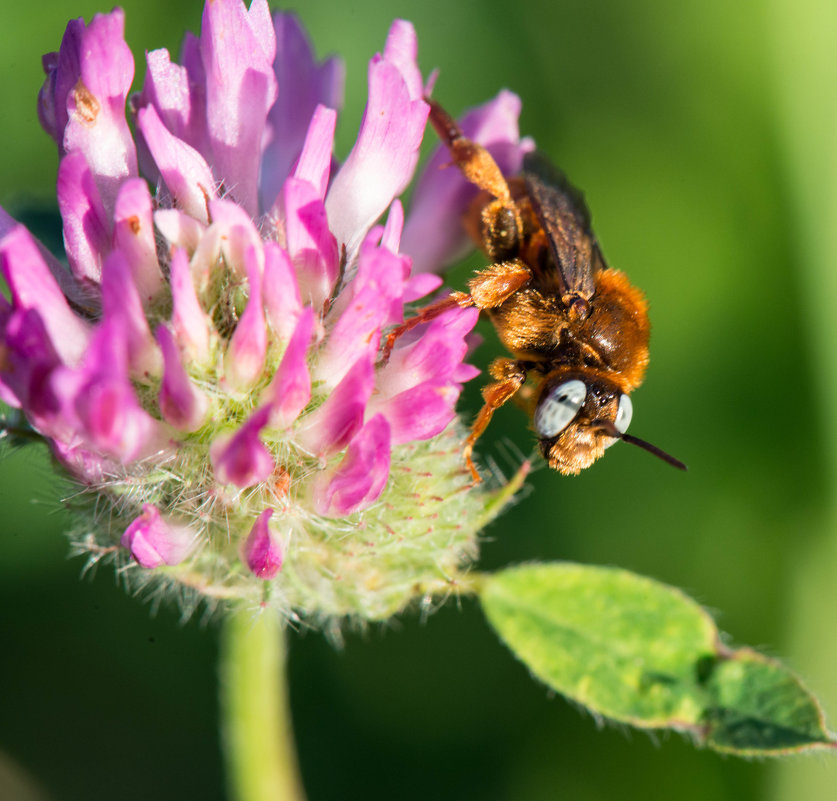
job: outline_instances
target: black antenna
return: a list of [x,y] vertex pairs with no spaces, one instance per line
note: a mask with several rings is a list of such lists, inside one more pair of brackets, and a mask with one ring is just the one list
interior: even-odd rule
[[653,444],[634,436],[624,433],[619,432],[612,421],[602,420],[596,422],[594,425],[605,432],[609,436],[620,439],[624,441],[637,446],[656,456],[670,465],[678,469],[685,471],[689,468],[682,462]]

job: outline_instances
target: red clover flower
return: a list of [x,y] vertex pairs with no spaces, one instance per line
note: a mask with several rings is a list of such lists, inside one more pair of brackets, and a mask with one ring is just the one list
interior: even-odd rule
[[[414,191],[408,216],[398,199],[413,179],[428,113],[414,30],[408,22],[394,21],[383,49],[369,64],[367,106],[354,147],[341,165],[332,153],[344,68],[336,57],[317,64],[304,32],[293,15],[269,12],[265,0],[213,0],[205,5],[200,36],[187,35],[177,64],[166,50],[150,51],[143,88],[130,96],[135,64],[123,36],[122,10],[69,23],[59,50],[44,57],[46,80],[39,96],[39,120],[58,145],[57,199],[63,222],[66,265],[53,256],[21,225],[0,209],[0,262],[9,297],[0,296],[0,397],[43,441],[80,489],[73,504],[79,515],[74,541],[94,559],[110,554],[136,587],[153,578],[191,599],[236,599],[273,606],[289,617],[323,622],[347,615],[369,620],[388,617],[416,596],[450,583],[474,556],[488,494],[473,487],[460,459],[462,432],[454,409],[463,384],[479,372],[464,361],[477,311],[455,308],[401,338],[386,364],[380,357],[382,332],[404,320],[405,309],[440,287],[439,271],[467,248],[459,219],[474,192],[438,147]],[[506,173],[516,172],[529,142],[518,138],[519,99],[507,91],[463,119],[464,132],[488,147]]]

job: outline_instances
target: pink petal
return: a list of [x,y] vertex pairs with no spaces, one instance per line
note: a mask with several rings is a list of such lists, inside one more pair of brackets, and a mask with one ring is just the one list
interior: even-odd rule
[[196,250],[206,229],[207,228],[191,216],[178,209],[162,209],[154,212],[154,222],[157,228],[169,243],[180,248],[185,248],[189,255]]
[[207,416],[209,401],[205,394],[192,384],[181,360],[179,350],[172,334],[164,325],[157,327],[156,335],[164,360],[164,370],[159,399],[160,407],[164,419],[173,426],[183,431],[193,432],[200,428]]
[[122,546],[128,548],[139,565],[144,568],[155,568],[164,565],[176,565],[183,561],[196,546],[196,537],[193,531],[185,526],[175,524],[163,518],[157,508],[150,504],[144,504],[142,514],[127,527],[121,539]]
[[63,221],[63,233],[65,248],[70,266],[76,278],[97,285],[101,279],[102,262],[110,251],[112,238],[111,223],[108,217],[92,172],[82,151],[71,152],[62,159],[58,170],[57,191],[58,203]]
[[114,216],[114,246],[122,252],[130,268],[134,285],[139,293],[144,307],[148,305],[163,287],[164,279],[158,263],[152,213],[152,200],[146,183],[141,179],[129,179],[122,184],[116,200]]
[[[91,311],[91,313],[95,310],[98,299],[91,295],[90,286],[81,284],[52,254],[41,242],[30,234],[30,236],[61,292],[69,301],[79,308]],[[20,224],[0,206],[0,242]]]
[[108,456],[125,463],[149,456],[159,451],[165,440],[160,424],[148,415],[139,404],[133,387],[128,377],[127,338],[121,318],[108,318],[100,324],[85,356],[85,365],[77,377],[78,386],[74,377],[54,386],[63,388],[63,396],[73,395],[75,409],[87,442]]
[[79,363],[90,338],[90,326],[72,311],[31,236],[22,225],[18,225],[0,241],[0,268],[11,292],[14,307],[18,309],[36,309],[43,321],[53,346],[63,362],[73,366]]
[[216,196],[215,179],[209,166],[198,151],[173,135],[166,129],[153,106],[147,106],[137,112],[137,125],[175,203],[189,214],[204,223],[208,222],[207,203]]
[[189,358],[195,359],[199,364],[206,364],[210,356],[210,323],[199,302],[193,281],[190,265],[185,251],[176,247],[171,255],[170,275],[173,309],[171,323],[179,344]]
[[377,415],[368,421],[352,440],[345,456],[336,470],[319,481],[315,487],[314,503],[318,513],[331,516],[345,516],[366,508],[378,498],[386,485],[390,466],[390,427],[383,415]]
[[294,177],[309,182],[316,190],[322,200],[325,196],[331,168],[333,143],[337,114],[334,110],[318,105],[314,112],[308,129],[303,147],[293,173]]
[[251,387],[261,377],[264,366],[267,347],[267,331],[262,299],[262,270],[259,260],[259,253],[255,247],[250,247],[246,255],[249,295],[246,306],[238,321],[229,343],[225,357],[224,378],[231,387],[241,390]]
[[264,243],[264,283],[263,290],[265,309],[270,324],[280,341],[287,341],[293,332],[302,309],[302,303],[294,269],[288,254],[278,243],[269,241]]
[[125,113],[126,98],[134,76],[133,55],[124,40],[124,14],[120,8],[108,14],[97,14],[81,35],[78,47],[79,76],[65,99],[68,118],[63,138],[63,146],[66,152],[80,151],[84,154],[97,183],[105,209],[112,214],[119,185],[125,178],[137,175],[136,151]]
[[271,412],[270,423],[277,428],[286,428],[293,424],[310,400],[311,394],[311,382],[307,362],[307,350],[311,340],[314,324],[314,315],[311,307],[305,307],[300,314],[296,327],[286,349],[279,367],[267,391]]
[[208,205],[212,222],[211,229],[216,229],[220,234],[220,241],[225,263],[236,278],[243,278],[248,275],[247,258],[251,249],[257,253],[259,273],[263,269],[262,264],[263,258],[262,239],[252,220],[242,207],[228,200],[214,200]]
[[319,309],[330,295],[338,272],[338,252],[337,243],[329,227],[323,203],[316,188],[312,184],[297,178],[288,178],[279,196],[279,213],[284,225],[286,247],[295,267],[302,300]]
[[364,243],[361,249],[357,274],[350,287],[345,304],[341,303],[338,308],[340,315],[330,334],[317,366],[316,377],[330,386],[335,386],[343,377],[360,354],[373,359],[377,352],[382,326],[401,321],[403,305],[401,299],[405,274],[408,268],[405,259],[375,245],[371,235]]
[[283,549],[281,537],[270,528],[269,521],[274,509],[267,508],[261,513],[254,524],[242,548],[242,557],[248,568],[256,577],[266,580],[274,578],[282,567],[283,559]]
[[[148,67],[142,92],[138,101],[138,109],[148,105],[154,106],[162,122],[170,133],[196,150],[206,159],[211,158],[211,153],[206,120],[205,78],[199,57],[192,60],[190,66],[199,68],[198,80],[194,80],[188,67],[172,63],[166,48],[147,52],[146,57]],[[194,48],[198,41],[187,33],[187,39],[184,43],[184,50]]]
[[160,371],[160,355],[153,340],[144,312],[141,300],[125,257],[120,251],[114,251],[107,259],[103,269],[102,286],[103,314],[105,318],[120,317],[125,335],[128,358],[128,362],[133,373],[140,376],[158,375]]
[[269,143],[262,158],[261,195],[264,207],[274,201],[298,158],[318,104],[333,109],[342,107],[344,72],[342,61],[333,57],[318,65],[301,24],[293,14],[277,12],[273,17],[276,41],[276,56],[273,64],[278,86],[278,97],[268,115]]
[[477,309],[452,309],[434,320],[412,341],[394,349],[387,364],[377,371],[376,387],[380,396],[390,397],[426,381],[446,381],[454,379],[467,353],[466,335],[476,323],[479,313]]
[[311,452],[321,456],[329,455],[343,449],[363,424],[364,415],[374,384],[374,371],[371,357],[365,355],[358,359],[321,406],[301,421],[301,427],[297,439],[302,446]]
[[[461,218],[478,192],[452,163],[447,146],[439,144],[424,169],[415,189],[402,240],[402,250],[413,258],[413,273],[436,272],[463,257],[473,246],[463,228]],[[519,140],[518,124],[521,104],[518,96],[504,89],[494,99],[466,113],[461,122],[462,133],[485,147],[497,162],[504,175],[515,175],[520,171],[524,154],[534,148],[530,139]]]
[[275,464],[272,454],[259,439],[260,430],[267,424],[270,411],[268,407],[263,407],[255,412],[233,435],[219,437],[210,447],[210,459],[218,482],[222,484],[234,484],[242,489],[265,481],[274,472]]
[[357,141],[346,161],[334,179],[326,201],[328,217],[339,244],[346,246],[350,264],[368,230],[396,196],[402,192],[409,182],[415,168],[429,108],[421,98],[421,88],[415,85],[416,64],[407,57],[409,24],[399,21],[391,29],[387,42],[390,53],[372,59],[369,69],[369,98]]
[[205,5],[202,22],[201,49],[206,78],[208,129],[213,148],[213,163],[217,174],[232,197],[242,205],[252,217],[259,214],[258,191],[259,166],[268,111],[278,96],[274,70],[275,40],[272,27],[264,21],[268,15],[266,0],[253,0],[248,11],[240,0],[216,0]]
[[385,416],[390,425],[393,445],[403,444],[410,441],[429,439],[442,431],[455,417],[455,406],[461,390],[459,386],[450,382],[441,380],[425,382],[403,392],[383,402],[370,404],[369,413],[379,413]]

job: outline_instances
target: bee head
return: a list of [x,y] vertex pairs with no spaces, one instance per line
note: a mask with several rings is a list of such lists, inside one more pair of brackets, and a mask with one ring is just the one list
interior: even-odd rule
[[546,379],[535,405],[533,423],[542,453],[551,467],[566,475],[574,475],[588,467],[619,439],[638,445],[680,469],[687,469],[683,463],[653,445],[626,433],[633,414],[632,401],[613,382],[598,374],[569,370],[558,370]]

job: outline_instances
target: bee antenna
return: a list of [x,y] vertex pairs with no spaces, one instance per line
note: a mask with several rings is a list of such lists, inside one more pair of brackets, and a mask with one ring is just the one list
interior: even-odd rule
[[678,469],[685,471],[689,468],[682,462],[653,444],[634,436],[625,433],[619,432],[611,421],[598,421],[598,427],[604,431],[607,435],[616,438],[637,446],[656,456],[670,465]]

